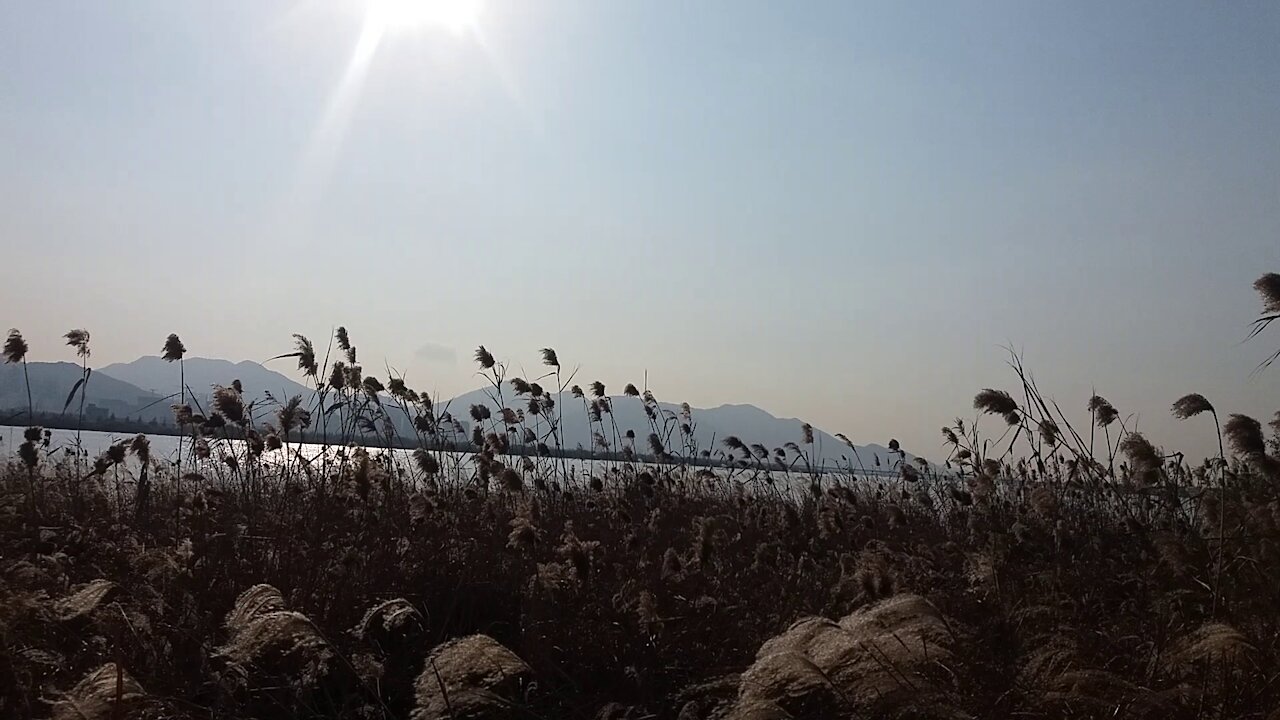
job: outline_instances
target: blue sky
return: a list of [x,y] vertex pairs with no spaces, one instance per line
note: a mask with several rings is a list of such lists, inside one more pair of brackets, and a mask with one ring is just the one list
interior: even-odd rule
[[484,2],[475,33],[428,27],[388,31],[362,70],[350,71],[367,1],[0,3],[0,231],[10,269],[0,293],[1,321],[25,330],[38,360],[69,357],[56,338],[72,325],[90,328],[99,363],[155,353],[167,332],[180,332],[194,354],[260,360],[286,350],[292,331],[323,338],[334,324],[348,325],[369,369],[387,363],[409,372],[409,384],[448,395],[477,385],[467,358],[477,343],[532,369],[543,345],[614,387],[647,376],[659,398],[702,405],[748,401],[869,443],[895,436],[920,455],[937,453],[939,425],[968,410],[976,389],[1011,385],[1001,345],[1016,345],[1047,389],[1069,407],[1081,407],[1094,387],[1163,444],[1203,453],[1216,446],[1203,427],[1174,423],[1166,409],[1183,392],[1202,391],[1223,410],[1267,416],[1280,408],[1280,371],[1248,377],[1280,338],[1239,344],[1260,305],[1249,284],[1280,264],[1280,6],[1273,3],[1085,2]]

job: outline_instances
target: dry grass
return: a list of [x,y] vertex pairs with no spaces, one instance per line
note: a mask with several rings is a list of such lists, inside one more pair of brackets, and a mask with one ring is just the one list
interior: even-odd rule
[[[337,339],[347,361],[336,384],[311,342],[299,338],[294,356],[325,393],[325,410],[286,398],[273,408],[250,408],[232,384],[219,390],[215,408],[185,409],[191,452],[179,471],[137,439],[104,456],[104,472],[88,476],[45,448],[38,428],[0,472],[0,717],[416,718],[863,718],[1266,718],[1280,706],[1273,668],[1280,664],[1280,475],[1275,436],[1252,418],[1224,414],[1224,458],[1194,466],[1130,430],[1118,411],[1100,396],[1088,401],[1089,426],[1080,431],[1019,371],[1019,391],[983,390],[974,406],[993,415],[994,438],[969,421],[943,428],[947,467],[901,463],[900,447],[881,461],[885,477],[808,472],[809,438],[774,450],[733,435],[708,449],[669,444],[694,417],[649,414],[650,428],[618,428],[602,383],[572,394],[596,405],[591,432],[611,446],[651,445],[674,460],[657,466],[619,455],[574,469],[545,454],[503,455],[529,431],[552,446],[553,396],[532,379],[512,384],[504,365],[483,348],[475,354],[496,401],[475,415],[485,447],[465,461],[425,441],[456,428],[446,409],[392,377],[389,395],[372,393],[345,331]],[[379,433],[386,408],[398,404],[416,420],[424,445],[398,465],[386,451],[345,447],[367,424]],[[309,420],[337,437],[329,459],[303,458],[287,438]],[[1189,394],[1171,408],[1179,418],[1217,412],[1207,399]],[[678,461],[704,451],[734,455],[714,470]],[[543,366],[557,371],[562,358],[545,348]],[[243,428],[248,443],[228,440],[231,426]],[[636,401],[654,407],[651,393],[634,388]]]

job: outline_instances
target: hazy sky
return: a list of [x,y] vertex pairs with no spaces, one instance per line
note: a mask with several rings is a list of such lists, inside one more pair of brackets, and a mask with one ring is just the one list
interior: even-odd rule
[[334,324],[348,325],[368,371],[388,363],[408,372],[409,385],[447,395],[477,386],[469,354],[479,343],[533,372],[543,345],[616,389],[645,375],[660,399],[703,406],[745,401],[868,442],[898,437],[911,452],[937,456],[940,425],[970,410],[975,390],[1013,385],[1001,345],[1016,344],[1048,392],[1078,411],[1094,386],[1162,444],[1204,454],[1217,444],[1207,423],[1170,420],[1167,406],[1186,391],[1201,391],[1222,409],[1267,417],[1280,408],[1280,369],[1249,379],[1280,334],[1240,345],[1261,304],[1249,286],[1264,271],[1280,271],[1280,4],[1272,2],[717,2],[485,1],[475,31],[389,29],[371,54],[358,49],[367,0],[117,1],[0,3],[0,237],[3,243],[0,324],[22,328],[39,360],[72,358],[58,336],[75,325],[89,328],[98,365],[159,352],[165,334],[179,331],[194,355],[261,360],[289,349],[292,331],[323,342]]

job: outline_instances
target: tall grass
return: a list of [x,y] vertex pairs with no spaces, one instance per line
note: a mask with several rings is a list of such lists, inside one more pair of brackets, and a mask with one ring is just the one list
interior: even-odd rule
[[[1080,400],[1091,421],[1087,432],[1043,392],[1014,355],[1010,389],[985,388],[974,396],[975,415],[942,428],[943,464],[909,463],[896,440],[885,463],[896,476],[870,478],[856,456],[839,473],[821,470],[811,428],[780,449],[732,436],[698,448],[691,408],[668,416],[646,387],[611,398],[599,381],[586,391],[559,377],[560,357],[543,351],[545,378],[508,378],[506,365],[481,346],[475,356],[493,404],[464,409],[479,436],[474,456],[447,452],[445,442],[462,434],[452,412],[389,371],[387,384],[363,373],[345,330],[335,336],[343,359],[331,363],[300,335],[291,354],[318,391],[313,406],[296,397],[248,404],[236,382],[217,390],[211,408],[178,407],[191,452],[183,466],[152,455],[144,437],[111,447],[86,478],[35,429],[0,479],[0,717],[615,718],[1274,718],[1280,707],[1280,614],[1280,414],[1269,424],[1219,409],[1196,393],[1171,405],[1175,418],[1215,417],[1220,453],[1198,464],[1154,444],[1101,396]],[[588,410],[593,435],[618,454],[573,465],[557,455],[558,402],[566,388]],[[648,440],[605,425],[614,402],[640,402],[647,410]],[[410,417],[421,444],[407,459],[383,442],[392,412]],[[332,420],[332,439],[322,452],[297,444],[302,428]],[[716,455],[726,462],[712,469],[690,461]],[[554,377],[556,396],[537,386]]]

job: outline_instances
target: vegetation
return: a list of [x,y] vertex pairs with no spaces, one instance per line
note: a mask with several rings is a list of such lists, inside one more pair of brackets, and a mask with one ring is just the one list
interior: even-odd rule
[[[867,479],[853,462],[840,474],[810,466],[805,436],[775,452],[732,437],[713,450],[687,444],[692,417],[654,415],[643,456],[612,422],[603,385],[579,390],[552,350],[542,351],[553,380],[588,405],[599,445],[616,451],[614,458],[573,464],[556,455],[556,410],[536,381],[515,378],[482,346],[475,357],[492,390],[493,407],[470,408],[480,451],[465,457],[430,445],[453,416],[398,380],[363,377],[344,329],[335,338],[343,360],[330,364],[300,335],[291,354],[319,391],[312,409],[285,398],[269,409],[245,406],[235,385],[219,389],[209,409],[174,406],[188,440],[183,466],[152,455],[145,435],[112,447],[88,468],[50,449],[47,434],[34,427],[0,474],[0,716],[21,718],[679,718],[1280,718],[1280,413],[1268,424],[1219,410],[1197,393],[1178,399],[1171,412],[1220,437],[1220,456],[1193,464],[1129,429],[1121,412],[1100,395],[1087,400],[1091,427],[1076,429],[1013,358],[1016,393],[984,388],[973,400],[978,417],[942,428],[950,453],[944,467],[895,459],[893,478]],[[411,454],[349,444],[377,434],[389,404],[413,415],[424,445]],[[297,442],[304,428],[329,436],[329,450],[311,455]],[[527,431],[548,451],[520,457],[503,453]],[[714,470],[684,462],[705,452],[730,461]],[[22,362],[27,347],[18,334],[7,357]],[[652,394],[630,386],[625,393],[647,403]]]

